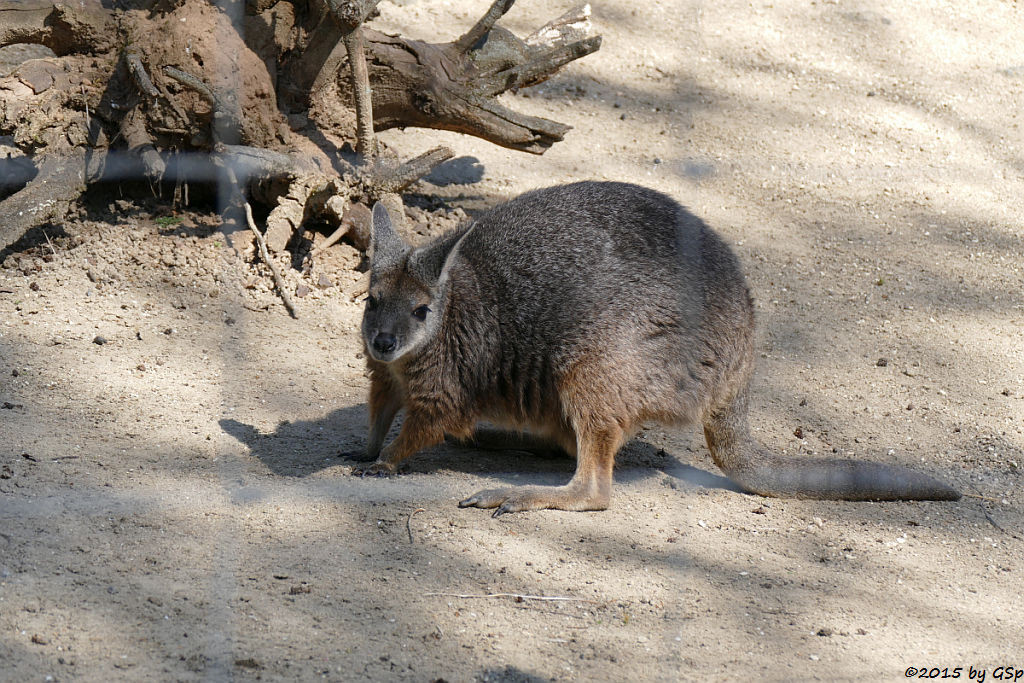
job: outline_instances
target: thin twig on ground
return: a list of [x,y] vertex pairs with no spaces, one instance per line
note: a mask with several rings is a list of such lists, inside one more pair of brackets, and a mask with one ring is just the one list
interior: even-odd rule
[[411,527],[411,520],[414,515],[420,512],[425,512],[425,509],[421,508],[417,508],[410,513],[407,519],[406,525],[410,544],[414,543],[413,542],[413,537]]
[[53,256],[57,257],[57,253],[53,244],[49,236],[44,229],[42,232],[51,251]]
[[[589,615],[579,615],[535,608],[522,605],[515,605],[516,609],[537,613],[570,618],[579,619],[587,619]],[[587,628],[585,627],[567,627],[570,628]]]
[[597,601],[588,599],[562,596],[542,596],[513,593],[469,594],[463,594],[439,592],[426,592],[424,596],[434,596],[451,597],[463,599],[486,599],[506,597],[510,597],[520,601],[524,600],[553,601],[583,602],[594,604],[601,604]]
[[261,257],[271,270],[275,284],[282,300],[291,317],[298,319],[296,310],[286,290],[283,279],[276,265],[271,258],[268,252],[263,236],[258,229],[253,218],[251,207],[249,203],[245,201],[244,206],[247,222],[256,239]]
[[963,493],[962,496],[967,498],[971,498],[997,504],[1001,502],[1000,500],[993,498],[980,495],[971,494],[967,493]]
[[[1017,540],[1022,540],[1021,537],[1007,530],[998,523],[991,515],[982,502],[980,506],[983,513],[988,522],[995,528],[1005,534]],[[999,500],[975,494],[970,494],[964,493],[963,496],[990,502],[995,503],[1001,503]]]

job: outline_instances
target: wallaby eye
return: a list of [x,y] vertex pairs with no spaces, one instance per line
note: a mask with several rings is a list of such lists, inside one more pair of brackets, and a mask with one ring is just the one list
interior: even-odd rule
[[366,304],[368,309],[374,309],[377,305],[377,301],[372,295],[368,294],[366,298]]
[[427,305],[421,305],[412,311],[412,315],[421,321],[426,319],[427,315],[431,310]]

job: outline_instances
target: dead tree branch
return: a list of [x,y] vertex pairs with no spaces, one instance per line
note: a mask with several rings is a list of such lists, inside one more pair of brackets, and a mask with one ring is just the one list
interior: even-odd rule
[[534,85],[547,79],[551,74],[570,62],[595,51],[600,47],[601,39],[595,36],[573,43],[555,48],[522,64],[482,77],[476,93],[488,97],[505,91]]
[[471,29],[453,43],[454,49],[461,53],[468,53],[472,50],[479,47],[481,42],[488,34],[500,18],[510,10],[516,0],[495,0],[488,10]]
[[366,160],[377,157],[377,145],[374,129],[372,99],[361,28],[357,26],[343,38],[349,61],[356,116],[357,153]]
[[293,303],[285,288],[283,279],[276,265],[267,250],[267,246],[262,235],[259,231],[253,218],[251,207],[248,202],[244,202],[244,206],[247,223],[258,245],[260,255],[271,271],[275,284],[284,305],[293,319],[297,319],[298,317]]
[[590,36],[593,28],[590,21],[591,7],[587,2],[569,10],[564,14],[545,25],[524,39],[524,43],[528,46],[544,49],[550,49],[577,42]]
[[379,165],[367,173],[363,180],[363,184],[372,196],[387,193],[400,193],[440,164],[454,156],[453,150],[445,146],[440,146],[426,152],[415,158],[394,168],[385,168]]
[[336,25],[345,33],[353,31],[363,23],[374,11],[381,0],[326,0],[329,12]]
[[[434,44],[408,40],[365,28],[361,28],[372,91],[372,118],[374,130],[412,126],[450,130],[473,135],[513,149],[540,154],[562,138],[571,127],[547,119],[520,114],[496,102],[494,97],[506,90],[539,83],[567,63],[599,49],[600,37],[587,37],[590,28],[588,7],[579,7],[551,22],[530,36],[530,44],[494,23],[513,5],[512,0],[497,0],[473,28],[451,43]],[[336,125],[338,101],[353,102],[349,78],[339,78],[346,52],[337,48],[343,34],[336,24],[322,21],[310,37],[310,41],[299,62],[290,66],[296,77],[291,91],[294,97],[309,96],[310,116],[327,129]]]

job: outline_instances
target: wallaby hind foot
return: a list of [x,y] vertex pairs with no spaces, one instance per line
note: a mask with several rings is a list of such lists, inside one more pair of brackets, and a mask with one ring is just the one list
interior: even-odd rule
[[577,469],[569,483],[563,486],[528,486],[482,490],[459,503],[459,507],[497,508],[492,516],[497,517],[507,513],[544,509],[557,509],[575,511],[593,511],[607,509],[611,498],[614,458],[623,441],[623,433],[617,426],[604,429],[584,430],[577,438]]
[[492,514],[493,518],[509,513],[545,509],[557,509],[571,511],[596,511],[608,509],[610,501],[610,494],[596,494],[579,487],[570,484],[563,486],[527,486],[482,490],[458,503],[459,508],[472,507],[487,509],[497,508]]

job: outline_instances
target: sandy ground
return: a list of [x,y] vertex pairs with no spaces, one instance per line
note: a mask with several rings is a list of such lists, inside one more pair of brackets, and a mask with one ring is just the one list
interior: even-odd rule
[[[456,509],[457,499],[495,483],[563,483],[573,470],[570,460],[439,447],[415,458],[395,479],[354,479],[342,454],[364,446],[367,385],[360,358],[357,253],[342,244],[305,277],[292,270],[288,283],[311,285],[294,321],[285,314],[261,266],[244,262],[226,247],[213,216],[188,212],[173,224],[169,202],[93,195],[77,219],[2,257],[0,303],[0,680],[346,680],[475,681],[609,680],[894,680],[910,676],[996,679],[1024,666],[1024,493],[1024,151],[1020,113],[1024,100],[1023,19],[1019,2],[596,2],[593,9],[604,47],[545,84],[514,96],[517,107],[576,127],[544,157],[525,156],[452,134],[408,130],[384,135],[408,157],[442,140],[476,161],[476,185],[419,185],[410,203],[433,210],[432,197],[471,213],[533,187],[586,178],[632,180],[667,191],[717,227],[736,248],[749,275],[760,318],[761,362],[752,419],[763,443],[780,452],[842,455],[919,467],[949,480],[971,496],[957,503],[864,504],[764,499],[739,493],[714,468],[698,434],[648,429],[619,456],[612,509],[599,513],[533,512],[492,519],[485,511]],[[418,37],[448,39],[472,24],[487,2],[384,2],[377,25]],[[571,4],[519,1],[505,25],[525,33]],[[437,229],[450,215],[415,210],[413,220]]]

